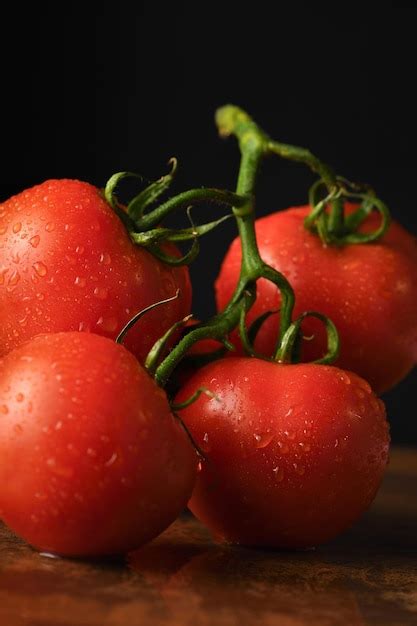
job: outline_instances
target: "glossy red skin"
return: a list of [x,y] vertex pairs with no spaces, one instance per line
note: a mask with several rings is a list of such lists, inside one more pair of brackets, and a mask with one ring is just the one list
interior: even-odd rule
[[207,460],[197,478],[196,486],[189,504],[191,511],[218,537],[229,542],[253,546],[299,548],[318,545],[331,539],[352,524],[372,502],[381,481],[387,462],[389,447],[389,434],[384,405],[372,392],[370,386],[355,374],[334,367],[308,364],[282,365],[253,358],[235,357],[214,362],[199,370],[177,395],[176,402],[183,401],[202,385],[215,393],[218,399],[202,394],[198,400],[179,413],[196,442],[205,453]]
[[172,415],[166,396],[129,351],[108,339],[93,334],[72,332],[40,336],[13,350],[0,361],[0,516],[15,532],[40,550],[67,556],[93,556],[125,553],[140,546],[157,535],[169,525],[186,505],[194,485],[198,459],[183,429]]
[[66,331],[89,331],[114,339],[130,318],[139,311],[149,305],[172,296],[180,289],[179,298],[148,313],[127,335],[125,345],[142,361],[153,343],[173,324],[189,313],[191,302],[191,287],[187,267],[173,268],[155,259],[151,254],[132,243],[124,226],[106,202],[98,189],[87,183],[74,180],[49,180],[9,199],[0,206],[0,355],[6,353],[24,341],[40,333]]
[[[324,247],[319,239],[304,228],[303,221],[310,209],[304,206],[272,214],[255,222],[260,253],[265,262],[282,272],[290,282],[296,294],[295,317],[308,310],[315,310],[330,317],[338,329],[341,340],[341,353],[337,363],[340,367],[354,371],[369,381],[375,391],[380,394],[397,384],[415,366],[417,358],[417,240],[398,224],[394,222],[381,242],[365,245],[352,245],[341,247]],[[241,252],[240,242],[235,239],[226,255],[216,282],[216,297],[219,310],[223,309],[229,301],[239,276]],[[319,358],[325,351],[326,339],[323,327],[319,321],[309,318],[303,324],[304,336],[314,336],[313,340],[303,342],[303,357],[307,362]],[[278,309],[280,300],[276,288],[269,282],[261,279],[258,283],[258,298],[248,317],[249,323],[265,311]],[[274,314],[263,324],[256,341],[256,347],[262,354],[271,355],[276,341],[279,316]],[[362,230],[375,229],[378,218],[371,216]]]

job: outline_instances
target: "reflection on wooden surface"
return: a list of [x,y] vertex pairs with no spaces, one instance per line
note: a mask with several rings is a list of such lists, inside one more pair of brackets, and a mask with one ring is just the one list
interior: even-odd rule
[[2,527],[0,533],[0,624],[6,626],[134,626],[141,625],[228,626],[237,625],[322,626],[339,625],[350,626],[375,625],[404,626],[417,624],[417,451],[397,450],[392,456],[392,461],[382,489],[371,510],[353,529],[327,546],[305,552],[281,552],[250,550],[213,543],[206,531],[191,516],[186,515],[155,541],[129,556],[126,562],[84,562],[48,558],[38,554]]

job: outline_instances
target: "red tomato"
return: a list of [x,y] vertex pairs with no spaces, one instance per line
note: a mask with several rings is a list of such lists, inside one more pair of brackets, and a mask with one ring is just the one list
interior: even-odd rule
[[[264,261],[283,273],[293,286],[296,296],[295,317],[307,310],[317,310],[331,318],[340,333],[341,351],[337,364],[346,369],[355,371],[369,381],[377,393],[388,390],[401,380],[413,367],[417,360],[417,252],[416,239],[394,222],[382,241],[370,244],[335,247],[324,247],[319,238],[304,229],[303,222],[310,209],[304,206],[272,214],[256,221],[256,231],[260,253]],[[239,240],[234,240],[226,256],[216,283],[216,296],[219,309],[223,309],[229,300],[239,277],[241,252]],[[303,357],[307,360],[317,359],[325,352],[326,336],[322,325],[316,319],[308,318],[303,326],[304,334],[311,339],[303,342]],[[258,298],[248,317],[249,322],[267,310],[276,310],[279,306],[279,295],[274,285],[261,279],[258,283]],[[269,356],[274,349],[278,331],[278,315],[273,315],[263,325],[254,344],[260,352]],[[375,229],[378,218],[374,215],[367,220],[363,230]]]
[[71,332],[39,336],[17,348],[0,360],[0,513],[4,521],[17,533],[38,549],[62,555],[85,556],[124,553],[155,537],[173,521],[186,504],[194,484],[198,460],[187,435],[172,414],[165,394],[126,348],[95,334]]
[[174,268],[163,263],[132,243],[124,226],[106,202],[98,189],[87,183],[74,180],[50,180],[14,196],[0,206],[0,354],[4,354],[24,341],[40,333],[74,330],[87,331],[114,338],[132,316],[147,306],[174,295],[180,288],[180,296],[177,300],[152,310],[128,334],[125,344],[138,358],[143,359],[154,342],[173,324],[189,313],[191,302],[191,290],[188,269],[184,267]]
[[382,401],[378,400],[367,383],[356,375],[334,367],[308,364],[282,365],[253,358],[235,357],[214,362],[201,369],[185,385],[176,398],[176,402],[182,402],[200,387],[205,386],[217,395],[214,399],[202,394],[198,400],[179,413],[195,441],[207,458],[199,475],[188,507],[214,534],[227,541],[246,545],[292,548],[313,546],[329,540],[352,524],[372,502],[382,478],[387,461],[389,445],[388,425]]

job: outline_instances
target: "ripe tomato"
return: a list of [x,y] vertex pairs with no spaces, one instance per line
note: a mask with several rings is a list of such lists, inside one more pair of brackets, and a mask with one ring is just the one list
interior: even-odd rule
[[125,344],[138,358],[143,359],[154,342],[173,324],[189,313],[191,302],[191,287],[187,268],[168,266],[132,243],[124,226],[106,202],[98,189],[87,183],[74,180],[50,180],[12,197],[0,206],[0,354],[4,354],[16,346],[39,333],[75,330],[93,332],[113,339],[132,316],[147,306],[172,296],[180,289],[178,300],[152,310],[128,334]]
[[4,521],[17,533],[38,549],[62,555],[83,556],[124,553],[155,537],[173,521],[186,504],[194,484],[198,460],[187,435],[172,414],[165,394],[126,348],[95,334],[71,332],[39,336],[20,346],[0,360],[0,483],[0,513]]
[[254,358],[234,357],[213,362],[200,370],[184,385],[175,402],[182,402],[203,385],[217,396],[212,398],[204,394],[194,403],[179,412],[197,445],[204,451],[207,458],[199,475],[188,507],[216,535],[230,542],[247,545],[291,548],[313,546],[329,540],[353,523],[372,501],[380,484],[387,461],[389,442],[388,426],[382,401],[378,400],[367,383],[356,375],[334,367],[308,364],[282,365]]
[[[393,222],[382,241],[370,244],[335,247],[324,247],[319,238],[305,229],[303,222],[311,208],[303,206],[272,214],[256,221],[256,231],[260,253],[264,261],[283,273],[293,286],[296,296],[295,317],[307,310],[316,310],[330,317],[338,329],[341,340],[341,353],[337,363],[342,368],[354,371],[368,380],[377,393],[388,390],[401,380],[413,367],[417,360],[417,241],[399,225]],[[224,260],[216,284],[217,307],[222,310],[229,301],[239,275],[241,251],[239,240],[234,240]],[[326,336],[322,325],[316,319],[308,318],[303,326],[304,334],[310,339],[303,342],[303,356],[307,361],[319,358],[325,352]],[[279,308],[279,295],[274,285],[264,280],[259,280],[257,300],[248,317],[249,322],[267,310]],[[266,355],[272,354],[278,333],[278,315],[273,315],[261,326],[255,345],[257,350]],[[372,215],[363,226],[362,231],[375,229],[377,217]]]

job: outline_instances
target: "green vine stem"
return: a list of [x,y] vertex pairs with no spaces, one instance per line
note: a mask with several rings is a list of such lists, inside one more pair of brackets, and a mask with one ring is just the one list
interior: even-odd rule
[[[390,223],[390,216],[388,208],[369,188],[352,183],[334,173],[333,169],[307,149],[276,141],[268,137],[265,132],[258,129],[262,136],[265,154],[274,154],[289,160],[305,164],[315,173],[319,175],[319,180],[314,184],[309,198],[312,209],[310,214],[305,221],[305,227],[314,232],[317,232],[325,245],[338,245],[368,243],[378,240],[384,235]],[[217,121],[221,134],[226,136],[235,133],[235,129],[252,128],[257,126],[245,111],[233,105],[227,105],[217,111]],[[380,213],[381,222],[375,231],[368,233],[358,233],[357,229],[364,219],[373,209]],[[344,209],[344,202],[348,199],[362,202],[355,214],[346,215]],[[317,192],[324,188],[325,192],[322,197],[318,197]],[[245,140],[242,133],[241,143]],[[330,212],[326,210],[330,205]]]
[[242,113],[237,116],[227,107],[217,112],[216,121],[221,134],[234,134],[240,143],[241,159],[236,192],[238,196],[248,198],[242,206],[234,206],[233,211],[237,224],[242,246],[242,259],[240,277],[234,293],[226,309],[207,322],[188,332],[156,369],[155,378],[162,387],[166,384],[172,372],[193,344],[203,339],[210,338],[224,341],[225,337],[240,324],[256,298],[256,281],[262,277],[275,284],[281,293],[281,299],[279,345],[291,325],[294,302],[294,294],[291,286],[283,275],[266,264],[260,256],[256,239],[254,223],[255,219],[254,194],[257,175],[261,161],[268,152],[268,138],[248,116]]

